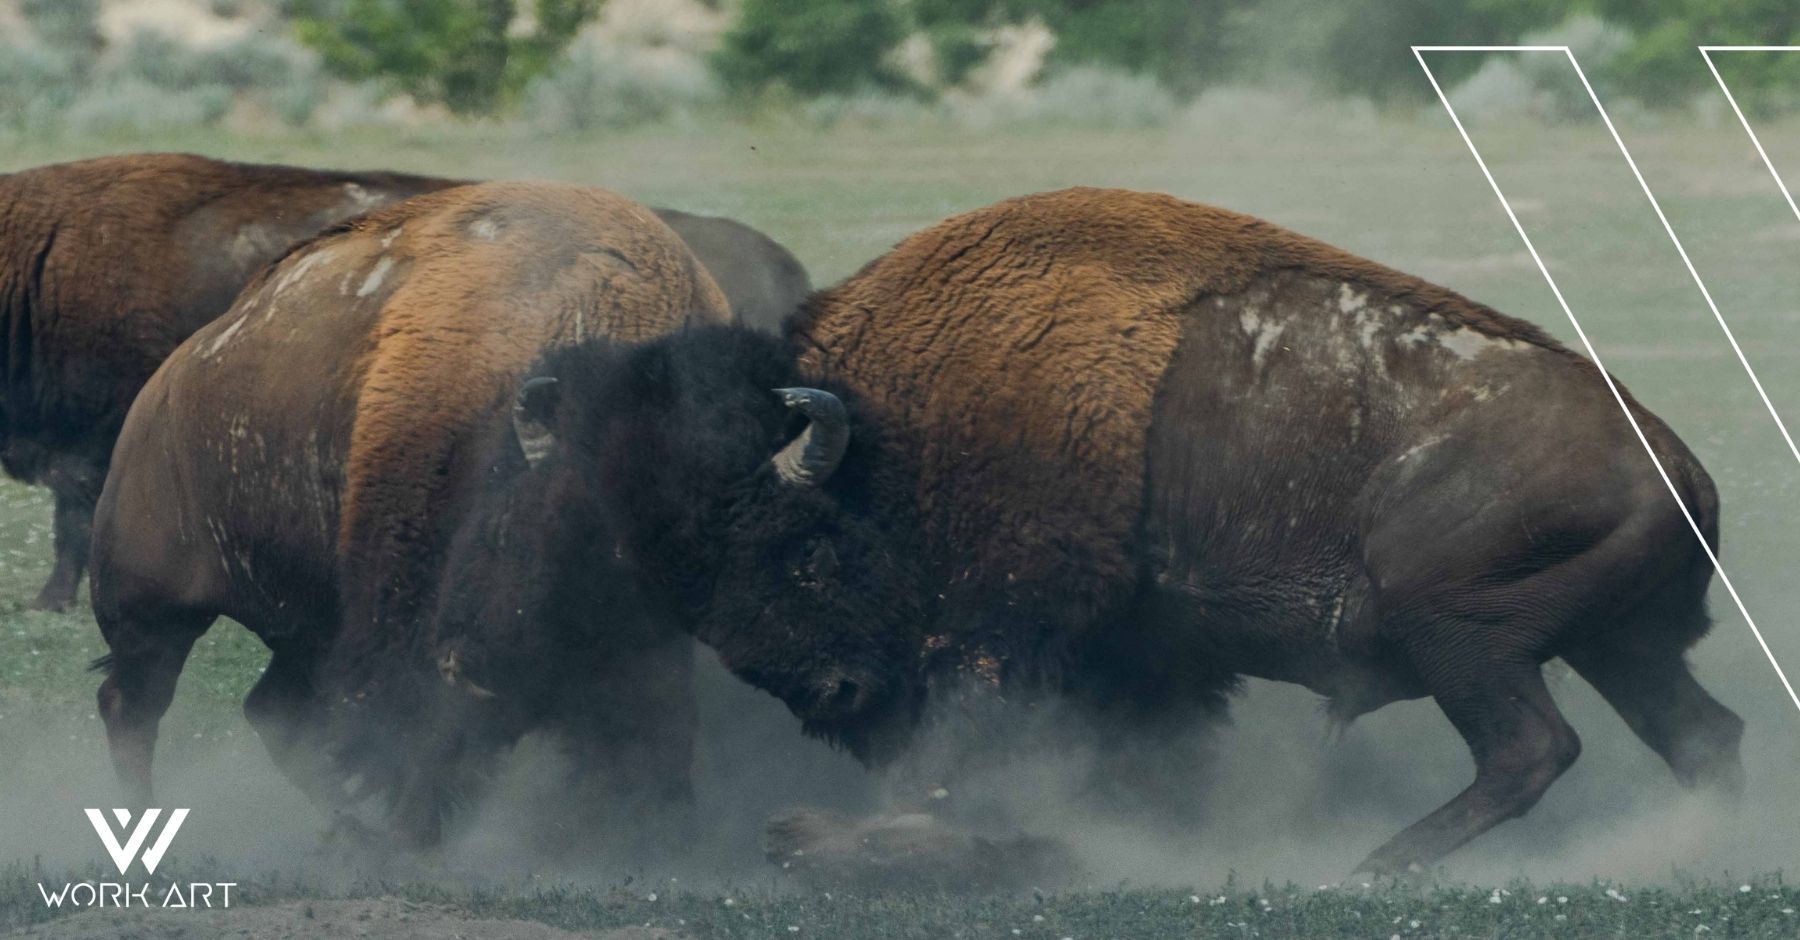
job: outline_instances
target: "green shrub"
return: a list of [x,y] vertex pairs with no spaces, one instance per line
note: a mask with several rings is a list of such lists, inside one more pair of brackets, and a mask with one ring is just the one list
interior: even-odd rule
[[17,8],[39,38],[57,50],[80,59],[91,59],[103,49],[105,41],[96,23],[101,0],[20,0]]
[[577,46],[557,66],[534,81],[525,94],[524,115],[539,129],[583,131],[621,127],[664,120],[702,104],[715,97],[710,76],[702,62],[669,49],[647,50],[632,48],[604,49],[590,43]]
[[522,32],[512,29],[519,10],[515,0],[290,0],[287,7],[301,42],[320,53],[327,70],[350,81],[381,81],[424,102],[440,102],[459,114],[494,113],[552,63],[580,27],[598,11],[601,0],[531,0],[530,29]]
[[[1607,85],[1652,105],[1685,105],[1695,94],[1709,93],[1715,83],[1694,48],[1697,42],[1719,45],[1787,45],[1800,43],[1800,7],[1787,0],[1735,0],[1726,4],[1708,0],[1661,0],[1649,3],[1594,0],[1594,6],[1607,18],[1635,30],[1640,39],[1600,74]],[[1741,106],[1756,112],[1780,112],[1800,105],[1800,56],[1778,53],[1722,53],[1712,56]]]
[[807,96],[830,93],[845,94],[870,89],[897,89],[906,83],[885,61],[886,55],[906,36],[906,23],[898,8],[887,0],[744,0],[736,20],[712,59],[713,67],[727,88],[740,92],[755,92],[777,84]]
[[1167,87],[1189,93],[1226,75],[1230,67],[1229,44],[1233,19],[1250,6],[1249,0],[916,0],[911,8],[917,24],[930,37],[946,81],[955,82],[987,53],[986,37],[994,26],[1040,20],[1058,37],[1047,62],[1053,67],[1088,65],[1151,75]]
[[[1591,100],[1565,57],[1559,53],[1534,52],[1496,55],[1487,59],[1473,75],[1447,93],[1459,112],[1491,115],[1513,113],[1550,121],[1590,119],[1595,112]],[[1634,43],[1629,33],[1588,14],[1580,14],[1554,29],[1524,35],[1521,45],[1569,45],[1589,75],[1607,68]]]
[[152,84],[139,78],[127,78],[89,88],[76,99],[62,116],[63,127],[76,134],[129,138],[169,130],[208,126],[217,123],[229,109],[234,96],[224,85],[200,85],[177,91]]
[[73,98],[79,81],[77,68],[70,55],[47,45],[0,44],[0,127],[16,131],[36,130],[52,122]]
[[283,88],[307,77],[314,66],[292,42],[252,34],[231,42],[192,53],[193,73],[208,82],[221,84],[240,90],[269,90]]

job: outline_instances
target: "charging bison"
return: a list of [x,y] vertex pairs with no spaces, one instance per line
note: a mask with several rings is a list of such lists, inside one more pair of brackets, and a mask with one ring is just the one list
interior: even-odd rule
[[[539,480],[541,452],[530,431],[557,389],[540,382],[526,408],[512,407],[518,380],[546,348],[591,337],[640,342],[691,323],[726,322],[726,300],[680,239],[649,210],[603,190],[550,184],[474,184],[424,196],[356,218],[300,247],[262,272],[225,315],[184,342],[149,382],[128,415],[97,511],[93,579],[94,609],[109,649],[98,699],[116,769],[132,805],[148,805],[155,734],[192,644],[221,614],[243,623],[269,645],[273,655],[244,708],[278,766],[322,807],[352,813],[363,795],[381,797],[379,821],[404,843],[432,842],[444,811],[484,752],[532,727],[558,732],[581,768],[626,796],[674,806],[687,798],[694,719],[691,692],[692,640],[643,616],[628,581],[602,576],[614,562],[615,542],[592,530],[568,541],[555,517],[585,506],[565,482],[498,488],[495,479]],[[478,546],[492,564],[458,561]]]
[[[136,393],[163,359],[190,334],[225,311],[245,283],[270,260],[329,225],[400,199],[460,184],[453,180],[375,172],[352,173],[224,162],[183,154],[138,154],[55,165],[0,176],[0,323],[6,347],[0,373],[0,464],[11,477],[48,486],[55,493],[55,568],[32,606],[60,610],[74,602],[86,564],[93,507],[118,430]],[[809,291],[806,271],[785,249],[757,230],[732,220],[657,209],[714,275],[740,321],[772,331]]]
[[[1593,685],[1687,785],[1738,787],[1740,720],[1694,682],[1683,653],[1707,631],[1708,560],[1595,366],[1537,329],[1448,291],[1248,217],[1149,193],[1078,189],[1014,199],[937,224],[809,302],[783,346],[738,330],[698,331],[635,347],[597,340],[549,354],[530,381],[558,380],[543,476],[519,483],[545,493],[602,494],[595,512],[557,517],[560,540],[604,530],[646,590],[745,679],[781,697],[811,730],[874,762],[898,752],[938,679],[1053,691],[1111,713],[1152,719],[1218,705],[1240,675],[1301,683],[1325,696],[1340,722],[1399,699],[1431,696],[1467,742],[1478,766],[1472,786],[1368,856],[1361,869],[1387,873],[1430,862],[1532,805],[1577,756],[1580,743],[1545,689],[1540,664],[1560,656]],[[1663,422],[1626,397],[1631,413],[1708,542],[1716,540],[1717,497],[1702,467]]]

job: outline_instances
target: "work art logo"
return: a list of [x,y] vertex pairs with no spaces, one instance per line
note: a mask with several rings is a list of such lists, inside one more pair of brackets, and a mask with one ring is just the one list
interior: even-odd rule
[[[140,857],[139,853],[162,812],[160,808],[147,809],[138,819],[137,824],[131,828],[128,840],[121,844],[111,825],[99,809],[89,808],[84,811],[121,874],[125,875],[132,861]],[[173,809],[154,844],[142,852],[141,861],[146,874],[153,874],[190,811],[185,808]],[[121,829],[131,824],[132,816],[128,809],[116,808],[111,811]]]
[[[37,887],[47,907],[159,907],[164,908],[229,907],[232,882],[168,882],[164,885],[126,881],[69,882],[54,890],[40,882]],[[128,809],[114,808],[109,815],[96,808],[86,808],[85,814],[122,878],[129,878],[134,864],[141,866],[145,877],[153,875],[190,813],[188,808],[172,809],[165,818],[161,808],[148,808],[135,818]]]

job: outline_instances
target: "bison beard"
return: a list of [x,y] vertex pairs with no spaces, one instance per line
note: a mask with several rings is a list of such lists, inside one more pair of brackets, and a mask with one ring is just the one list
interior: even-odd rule
[[[1533,805],[1580,748],[1543,685],[1541,663],[1561,656],[1597,689],[1686,786],[1739,787],[1741,721],[1696,684],[1682,656],[1706,631],[1707,561],[1593,366],[1534,328],[1450,292],[1247,217],[1158,195],[1072,189],[1012,200],[940,223],[816,298],[787,326],[792,364],[727,333],[675,336],[630,352],[605,387],[563,398],[563,407],[586,411],[584,445],[614,456],[601,475],[626,558],[736,674],[781,697],[809,728],[877,759],[895,750],[887,729],[916,722],[923,689],[941,671],[1059,693],[1100,710],[1160,721],[1217,703],[1238,675],[1301,683],[1327,697],[1339,722],[1398,699],[1431,696],[1467,743],[1478,767],[1472,786],[1371,854],[1362,869],[1390,873],[1429,863]],[[794,434],[780,396],[795,369],[846,405],[853,429],[844,459],[832,475],[775,473],[770,460]],[[1708,539],[1716,542],[1717,498],[1703,469],[1664,423],[1626,399]]]

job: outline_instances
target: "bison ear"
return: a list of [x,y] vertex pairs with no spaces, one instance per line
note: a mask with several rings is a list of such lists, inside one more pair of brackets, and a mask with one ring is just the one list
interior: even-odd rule
[[775,472],[784,482],[796,485],[819,485],[835,471],[848,446],[850,431],[845,407],[835,395],[820,389],[793,387],[774,390],[787,407],[806,416],[809,420],[804,430],[771,459]]
[[520,387],[512,411],[512,421],[517,441],[529,465],[534,467],[548,454],[555,444],[553,428],[556,409],[560,399],[560,391],[555,377],[539,376],[528,380]]

